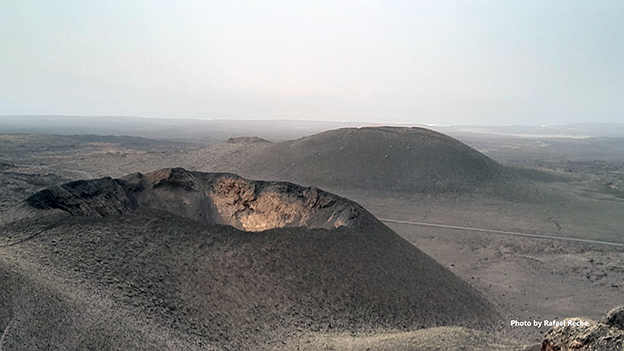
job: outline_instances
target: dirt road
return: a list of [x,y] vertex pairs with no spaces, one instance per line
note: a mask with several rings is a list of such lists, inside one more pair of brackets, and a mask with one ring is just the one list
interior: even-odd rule
[[571,241],[588,243],[623,247],[624,243],[611,242],[565,237],[561,237],[545,235],[514,232],[496,230],[480,228],[465,227],[430,223],[415,222],[389,219],[379,218],[378,219],[383,222],[398,223],[412,225],[432,227],[437,227],[451,229],[474,231],[492,233],[506,235],[529,237],[535,238],[567,241]]

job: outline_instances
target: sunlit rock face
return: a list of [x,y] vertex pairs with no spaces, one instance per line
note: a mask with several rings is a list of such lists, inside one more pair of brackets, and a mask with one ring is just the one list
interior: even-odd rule
[[287,183],[263,183],[253,182],[240,178],[226,178],[218,179],[211,192],[207,194],[212,200],[214,207],[223,221],[235,227],[249,231],[258,231],[281,227],[331,227],[348,226],[350,220],[360,212],[356,208],[345,203],[339,203],[341,199],[314,188],[304,188]]
[[26,202],[29,206],[39,209],[60,209],[74,216],[88,216],[101,217],[126,213],[141,207],[147,207],[160,209],[210,224],[230,225],[241,230],[256,231],[285,227],[332,228],[343,226],[352,227],[360,221],[365,212],[359,205],[348,200],[323,191],[317,188],[302,187],[291,183],[277,182],[251,181],[233,174],[189,172],[181,168],[161,170],[147,174],[135,173],[119,179],[103,178],[94,180],[73,182],[41,191],[28,198]]

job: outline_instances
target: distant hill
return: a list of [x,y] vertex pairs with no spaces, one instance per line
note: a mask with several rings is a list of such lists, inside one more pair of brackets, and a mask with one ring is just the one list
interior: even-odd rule
[[271,142],[265,139],[257,137],[234,137],[227,140],[226,139],[226,143],[233,144],[270,144]]
[[2,346],[8,349],[92,348],[97,349],[256,349],[261,345],[278,345],[282,340],[315,332],[409,331],[427,327],[454,325],[488,329],[501,321],[497,312],[476,290],[385,226],[355,202],[315,189],[289,183],[250,181],[231,174],[206,174],[177,168],[144,174],[136,173],[120,179],[104,178],[70,183],[38,192],[4,217],[0,234],[0,326],[11,326]]
[[506,178],[506,168],[463,143],[446,135],[428,129],[413,127],[364,127],[332,130],[295,140],[286,141],[261,148],[245,160],[241,161],[237,171],[247,176],[266,179],[276,179],[329,188],[350,188],[408,192],[461,192],[496,183]]

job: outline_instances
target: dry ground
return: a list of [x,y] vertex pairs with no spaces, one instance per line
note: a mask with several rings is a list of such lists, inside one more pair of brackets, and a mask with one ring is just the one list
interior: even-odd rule
[[[510,237],[494,234],[387,223],[391,228],[454,272],[488,297],[506,313],[508,319],[538,320],[582,316],[596,319],[610,308],[624,300],[624,268],[623,250],[613,247],[539,239]],[[433,196],[327,189],[360,203],[377,217],[411,221],[620,242],[624,242],[624,203],[621,184],[624,166],[616,161],[586,162],[537,162],[524,161],[532,185],[520,187],[498,197],[493,194],[437,195]],[[136,171],[146,172],[165,167],[179,166],[202,171],[233,170],[238,159],[245,159],[252,151],[248,145],[220,144],[207,147],[183,144],[139,147],[116,141],[91,145],[87,148],[77,147],[68,142],[51,151],[8,152],[15,137],[2,136],[4,142],[0,161],[9,165],[2,170],[2,182],[19,177],[27,186],[20,187],[20,195],[25,195],[49,184],[88,177],[119,176]],[[393,345],[391,336],[382,335],[362,337],[338,335],[328,339],[324,336],[308,339],[310,345],[326,345],[326,349],[344,349],[348,343],[357,351],[373,338],[380,338],[381,345]],[[523,344],[536,342],[546,329],[509,327],[509,335],[521,338]],[[2,205],[6,207],[18,201],[14,188],[3,187]],[[429,336],[403,335],[398,338],[410,345],[425,343]],[[35,183],[22,179],[34,179],[34,175],[44,175],[48,181]],[[478,337],[458,330],[458,338]],[[432,331],[435,340],[449,330]],[[29,145],[28,137],[21,135],[18,143]]]

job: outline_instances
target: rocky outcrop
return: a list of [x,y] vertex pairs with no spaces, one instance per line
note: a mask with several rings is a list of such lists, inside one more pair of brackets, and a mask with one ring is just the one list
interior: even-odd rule
[[619,306],[615,307],[606,313],[603,317],[600,322],[608,325],[613,327],[617,327],[624,330],[624,304]]
[[611,310],[598,322],[587,319],[576,318],[566,319],[564,325],[551,328],[545,335],[542,344],[541,351],[565,351],[569,350],[594,351],[605,351],[624,350],[624,304]]
[[369,214],[355,203],[313,187],[304,187],[285,182],[269,182],[248,180],[233,174],[190,172],[181,168],[161,170],[147,174],[135,173],[119,179],[106,178],[76,181],[44,190],[33,195],[25,201],[28,206],[38,209],[60,209],[74,216],[102,217],[127,213],[142,207],[149,207],[164,210],[209,224],[219,224],[230,225],[238,229],[249,231],[260,231],[274,228],[291,227],[321,228],[352,227]]

